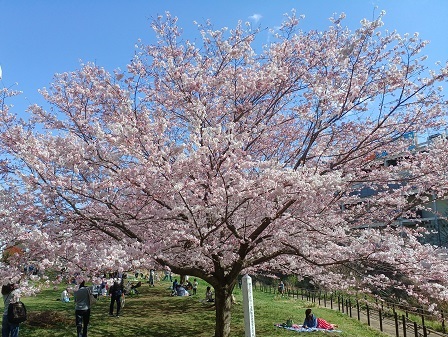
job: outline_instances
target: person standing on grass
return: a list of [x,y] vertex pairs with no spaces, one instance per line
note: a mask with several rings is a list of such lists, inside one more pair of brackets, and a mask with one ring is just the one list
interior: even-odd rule
[[90,295],[93,289],[89,289],[89,288],[85,286],[85,281],[83,281],[79,284],[79,288],[74,292],[75,310],[76,321],[77,331],[77,337],[87,337],[87,333],[88,327],[90,320],[90,314],[91,308]]
[[285,285],[283,281],[280,281],[280,283],[278,287],[278,293],[282,295],[283,298],[285,290]]
[[116,317],[119,317],[120,312],[121,308],[121,299],[123,292],[123,286],[122,282],[114,281],[114,283],[109,292],[110,294],[111,299],[109,311],[109,315],[113,317],[114,305],[116,301],[117,305]]
[[193,282],[193,295],[196,295],[197,294],[198,284],[196,277]]
[[10,303],[16,303],[19,299],[15,291],[15,284],[6,284],[8,285],[3,285],[1,291],[3,299],[4,305],[4,309],[2,321],[2,337],[19,337],[19,324],[13,323],[8,322],[8,308]]
[[150,269],[149,276],[149,285],[150,287],[154,287],[155,285],[155,271],[154,269]]
[[165,269],[165,275],[162,281],[169,280],[171,283],[172,281],[172,276],[171,271],[167,269],[166,271]]

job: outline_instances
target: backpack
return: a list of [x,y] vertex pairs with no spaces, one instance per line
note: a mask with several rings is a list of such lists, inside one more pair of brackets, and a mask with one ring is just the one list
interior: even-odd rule
[[14,303],[10,303],[8,307],[8,312],[7,316],[9,323],[18,324],[23,322],[26,321],[27,317],[27,311],[25,306],[23,302],[19,301]]

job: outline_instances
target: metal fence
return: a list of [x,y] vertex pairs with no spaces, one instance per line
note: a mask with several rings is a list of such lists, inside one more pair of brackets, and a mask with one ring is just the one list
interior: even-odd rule
[[[286,288],[282,295],[314,303],[344,313],[350,317],[356,318],[372,327],[396,337],[429,337],[427,335],[448,337],[445,324],[445,315],[436,316],[422,308],[416,308],[399,305],[385,301],[379,301],[371,302],[366,298],[360,298],[340,293],[317,291],[299,288]],[[255,290],[280,295],[277,288],[271,285],[267,285],[257,280],[253,285]],[[441,332],[427,326],[427,321],[439,322]]]

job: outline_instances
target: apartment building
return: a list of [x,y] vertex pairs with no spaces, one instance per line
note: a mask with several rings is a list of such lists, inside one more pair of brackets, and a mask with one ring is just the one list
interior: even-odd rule
[[[422,209],[416,210],[416,218],[400,218],[395,221],[394,225],[399,226],[404,226],[413,227],[418,225],[427,228],[427,233],[422,238],[422,242],[429,243],[441,247],[448,248],[448,197],[444,199],[437,199],[435,195],[428,195],[430,201],[423,205]],[[427,149],[434,141],[440,137],[444,137],[448,140],[448,133],[446,129],[444,132],[432,134],[422,141],[418,139],[414,133],[410,132],[403,137],[412,139],[412,144],[409,148],[414,151],[427,151]],[[388,166],[397,165],[401,155],[389,155],[386,153],[376,154],[376,161],[382,161],[381,165]],[[361,188],[359,192],[360,197],[366,199],[376,193],[372,188]],[[381,221],[361,226],[358,228],[377,227],[385,226]],[[392,185],[388,188],[398,188]]]

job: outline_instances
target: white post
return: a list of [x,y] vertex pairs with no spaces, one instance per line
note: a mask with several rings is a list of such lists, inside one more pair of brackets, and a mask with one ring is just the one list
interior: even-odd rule
[[244,313],[245,333],[245,337],[256,337],[255,331],[254,310],[253,303],[252,284],[252,280],[250,276],[246,274],[242,278],[242,289],[243,301]]

